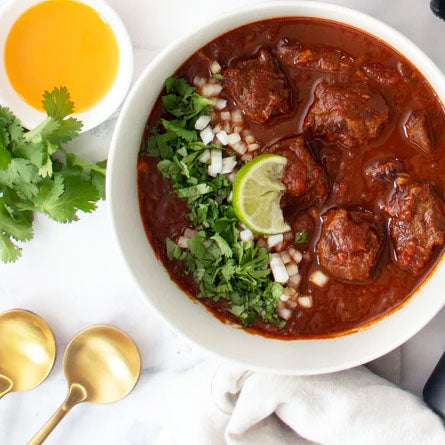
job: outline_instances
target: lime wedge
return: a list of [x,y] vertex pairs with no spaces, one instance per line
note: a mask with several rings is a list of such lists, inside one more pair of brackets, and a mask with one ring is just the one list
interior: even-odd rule
[[285,188],[280,180],[283,174],[287,159],[283,156],[272,154],[264,154],[256,157],[251,161],[245,164],[236,175],[233,187],[233,205],[236,214],[241,221],[254,232],[265,235],[270,235],[282,233],[289,231],[290,227],[284,220],[283,214],[280,205],[280,200]]

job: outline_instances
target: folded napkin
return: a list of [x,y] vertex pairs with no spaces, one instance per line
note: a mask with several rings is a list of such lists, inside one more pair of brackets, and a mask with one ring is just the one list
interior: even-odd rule
[[[158,445],[273,445],[325,444],[358,445],[390,445],[445,445],[445,428],[440,418],[427,408],[419,398],[398,388],[394,384],[363,367],[332,374],[306,377],[269,375],[246,370],[233,365],[206,362],[173,381],[168,395],[169,415],[168,423],[159,436]],[[373,363],[370,367],[396,382],[400,368],[394,365],[394,356]]]

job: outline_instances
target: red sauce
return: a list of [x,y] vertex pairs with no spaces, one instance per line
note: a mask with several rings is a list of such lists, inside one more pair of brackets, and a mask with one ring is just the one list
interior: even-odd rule
[[[330,82],[340,75],[343,83],[354,82],[366,76],[367,85],[384,97],[390,109],[390,120],[377,137],[366,146],[352,150],[337,143],[327,143],[320,139],[308,140],[312,151],[323,166],[331,185],[331,193],[322,205],[303,209],[286,204],[284,211],[287,220],[295,230],[312,226],[312,239],[308,244],[296,246],[311,255],[311,261],[301,263],[300,272],[303,276],[300,292],[313,295],[313,307],[309,309],[296,309],[284,328],[257,322],[248,327],[251,331],[264,335],[288,339],[334,335],[358,327],[378,318],[402,304],[421,284],[436,264],[443,248],[436,246],[427,265],[417,274],[398,266],[394,261],[394,248],[386,234],[376,269],[368,283],[345,282],[332,277],[326,287],[320,289],[309,282],[308,277],[313,270],[320,269],[315,250],[321,227],[320,215],[333,207],[359,208],[381,215],[385,197],[389,186],[385,184],[371,184],[364,174],[366,168],[378,160],[397,159],[402,162],[405,171],[415,180],[430,181],[440,199],[445,197],[445,136],[442,130],[445,126],[444,109],[429,84],[410,62],[386,44],[363,32],[348,26],[320,19],[296,18],[268,20],[247,25],[221,36],[204,47],[183,64],[176,74],[191,82],[196,75],[208,77],[208,60],[217,60],[223,68],[228,68],[238,60],[252,57],[262,47],[273,53],[282,39],[299,42],[307,48],[333,47],[349,55],[356,61],[354,71],[326,72],[308,68],[281,66],[287,77],[292,90],[292,111],[286,115],[271,118],[263,124],[247,121],[248,127],[265,150],[278,140],[302,134],[305,116],[314,99],[314,91],[317,84],[324,79]],[[188,208],[173,194],[168,194],[169,184],[156,169],[157,159],[142,157],[138,164],[138,185],[141,214],[148,238],[173,280],[192,298],[197,290],[193,278],[186,274],[181,263],[168,261],[164,243],[167,237],[175,239],[187,225],[184,218]],[[402,127],[410,112],[418,109],[426,110],[434,139],[434,148],[428,155],[408,141]],[[400,76],[399,82],[378,75],[368,76],[362,67],[376,62],[394,68]],[[236,321],[224,308],[224,301],[216,302],[203,299],[204,303],[222,320]],[[147,128],[153,125],[164,111],[159,99],[150,115]],[[234,102],[223,91],[222,95],[234,107]]]

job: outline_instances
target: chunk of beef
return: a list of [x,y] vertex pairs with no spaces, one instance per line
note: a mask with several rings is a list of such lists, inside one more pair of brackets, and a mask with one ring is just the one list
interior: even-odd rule
[[304,128],[316,137],[320,137],[330,142],[339,142],[349,148],[353,148],[377,137],[383,125],[389,121],[390,115],[389,109],[383,97],[378,93],[373,92],[367,85],[362,83],[347,85],[331,85],[321,81],[315,91],[315,100],[309,110],[304,122]]
[[380,161],[373,165],[366,168],[365,175],[373,181],[380,182],[393,182],[403,171],[403,166],[401,162],[394,159],[384,161]]
[[375,265],[382,245],[382,238],[376,228],[374,215],[361,211],[352,211],[340,208],[329,210],[322,218],[323,222],[321,234],[316,249],[322,267],[334,276],[342,280],[353,281],[368,281]]
[[293,199],[297,197],[302,204],[311,204],[314,202],[321,204],[325,200],[328,193],[328,181],[322,167],[316,162],[307,148],[305,146],[304,139],[301,135],[296,137],[283,140],[271,146],[267,151],[273,153],[284,155],[288,159],[282,179],[282,181],[286,188],[287,193],[291,195]]
[[308,48],[297,42],[292,44],[283,43],[279,45],[275,52],[276,55],[282,63],[290,67],[299,67],[319,70],[325,72],[334,72],[342,70],[349,70],[354,64],[354,58],[338,49],[326,47],[324,48]]
[[394,87],[401,81],[401,76],[396,68],[389,66],[383,64],[378,62],[365,65],[361,68],[368,77],[374,80],[383,86],[388,87]]
[[247,117],[255,122],[262,123],[268,120],[271,116],[275,116],[289,112],[291,93],[285,75],[280,69],[274,59],[268,51],[263,49],[253,58],[238,62],[224,72],[224,86],[235,101],[240,109],[243,110]]
[[422,111],[414,111],[410,113],[410,114],[404,126],[406,136],[410,142],[420,149],[426,153],[430,153],[433,149],[433,141],[430,123],[429,124],[429,119],[426,113]]
[[405,182],[397,186],[386,207],[386,211],[391,218],[389,225],[389,232],[395,248],[396,256],[396,261],[399,266],[408,268],[414,273],[418,273],[430,259],[433,247],[437,245],[442,245],[445,241],[445,222],[442,203],[432,189],[429,182]]

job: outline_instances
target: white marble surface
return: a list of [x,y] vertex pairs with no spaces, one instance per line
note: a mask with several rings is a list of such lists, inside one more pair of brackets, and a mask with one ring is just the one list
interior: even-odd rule
[[[18,307],[28,308],[42,315],[49,323],[56,333],[59,354],[52,375],[39,387],[33,391],[8,395],[0,403],[0,443],[9,445],[24,444],[62,402],[66,389],[61,364],[63,351],[70,338],[85,326],[98,323],[112,323],[129,332],[139,345],[143,356],[143,375],[135,391],[120,403],[104,406],[85,404],[76,408],[49,437],[47,444],[126,444],[137,445],[154,443],[167,412],[164,392],[171,378],[204,359],[206,355],[174,335],[151,311],[126,270],[111,236],[106,204],[102,202],[95,213],[82,216],[80,222],[69,225],[60,225],[38,215],[35,222],[35,239],[23,246],[23,258],[16,264],[0,265],[0,311]],[[204,0],[108,0],[125,21],[135,46],[135,75],[139,74],[161,48],[177,37],[223,11],[255,1],[243,0],[225,0],[221,2]],[[445,23],[435,18],[429,10],[429,0],[330,0],[335,3],[354,7],[383,20],[412,38],[445,71],[445,53],[442,48],[445,37]],[[433,321],[403,347],[403,387],[419,394],[424,383],[445,347],[445,308]],[[77,140],[70,148],[95,161],[106,156],[115,120],[111,120]]]

